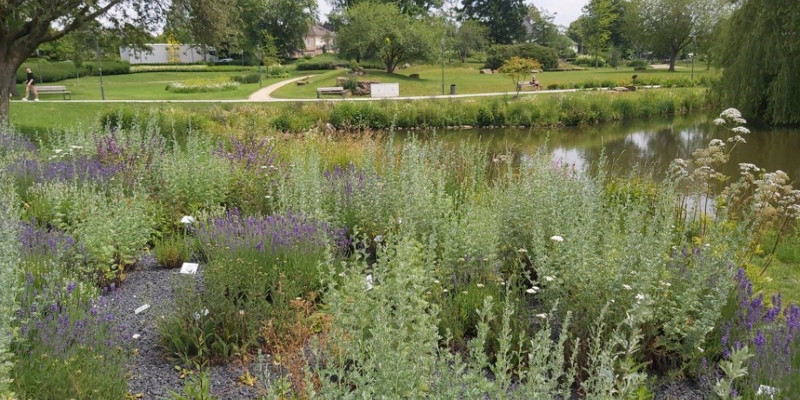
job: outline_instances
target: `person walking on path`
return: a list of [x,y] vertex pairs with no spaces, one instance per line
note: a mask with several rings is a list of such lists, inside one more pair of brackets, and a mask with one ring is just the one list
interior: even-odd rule
[[39,101],[38,94],[35,84],[35,78],[30,68],[26,66],[26,80],[25,85],[26,83],[25,95],[22,100],[24,101],[28,101],[30,92],[32,91],[34,95],[34,101]]

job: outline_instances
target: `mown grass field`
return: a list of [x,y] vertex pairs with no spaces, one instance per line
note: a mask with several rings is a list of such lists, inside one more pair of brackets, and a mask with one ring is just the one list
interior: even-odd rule
[[[661,79],[692,78],[698,79],[702,76],[712,76],[718,72],[714,70],[708,70],[696,64],[693,75],[689,65],[679,65],[674,72],[661,69],[651,69],[644,71],[633,71],[633,68],[604,68],[575,71],[543,72],[536,75],[544,89],[553,84],[580,83],[594,81],[600,82],[609,80],[621,83],[629,81],[635,73],[641,79],[656,78]],[[369,70],[367,75],[358,77],[359,81],[383,82],[399,82],[401,96],[425,96],[442,94],[442,68],[438,65],[419,65],[404,69],[397,69],[393,75],[377,70]],[[446,65],[444,71],[444,94],[450,93],[450,85],[456,85],[457,94],[508,92],[515,92],[515,84],[511,78],[502,74],[494,74],[488,75],[480,73],[481,64],[472,63]],[[336,77],[346,76],[346,70],[321,71],[310,80],[310,84],[301,86],[288,85],[276,91],[272,97],[292,99],[316,97],[316,88],[320,87],[337,86]],[[411,74],[419,74],[419,79],[411,78]]]

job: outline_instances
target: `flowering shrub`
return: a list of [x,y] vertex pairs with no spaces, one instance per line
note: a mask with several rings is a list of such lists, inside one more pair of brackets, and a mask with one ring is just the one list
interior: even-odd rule
[[240,86],[240,82],[230,81],[226,82],[195,81],[191,82],[173,82],[167,85],[166,90],[175,93],[193,93],[212,92],[236,90]]

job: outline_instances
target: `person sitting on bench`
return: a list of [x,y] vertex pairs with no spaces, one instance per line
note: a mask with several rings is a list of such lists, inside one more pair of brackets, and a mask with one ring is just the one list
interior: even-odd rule
[[532,85],[536,91],[540,90],[540,85],[534,74],[534,76],[531,78],[530,85]]

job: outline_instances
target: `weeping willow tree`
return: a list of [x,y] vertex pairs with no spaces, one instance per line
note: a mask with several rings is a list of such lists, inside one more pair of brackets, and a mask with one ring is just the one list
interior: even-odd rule
[[800,124],[800,58],[800,10],[796,1],[776,0],[740,0],[740,6],[733,14],[726,28],[726,40],[721,59],[724,70],[719,88],[720,97],[724,105],[739,108],[748,118],[761,120],[773,124]]

